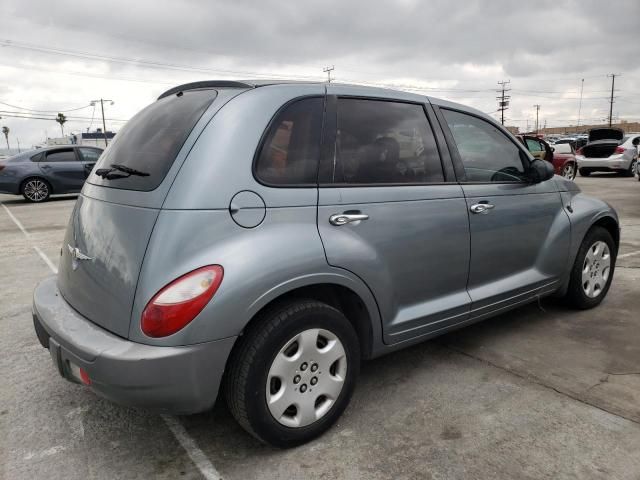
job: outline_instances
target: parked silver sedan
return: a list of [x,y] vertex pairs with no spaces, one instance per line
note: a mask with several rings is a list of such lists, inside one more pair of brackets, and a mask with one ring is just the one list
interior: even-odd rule
[[578,163],[580,175],[587,176],[596,171],[615,171],[631,177],[635,175],[637,169],[638,151],[638,146],[640,142],[640,133],[625,134],[623,130],[615,128],[599,128],[589,131],[589,142],[577,151],[576,159]]

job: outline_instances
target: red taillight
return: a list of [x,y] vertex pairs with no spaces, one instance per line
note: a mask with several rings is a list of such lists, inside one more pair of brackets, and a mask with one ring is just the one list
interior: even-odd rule
[[224,272],[220,265],[211,265],[197,269],[178,278],[161,289],[149,302],[142,313],[141,322],[142,331],[148,336],[156,338],[171,335],[183,328],[199,314],[216,292],[222,281]]
[[88,386],[91,385],[91,381],[89,376],[87,372],[82,368],[79,369],[80,378],[83,384]]
[[625,152],[625,148],[621,146],[617,146],[615,150],[615,154],[623,154]]

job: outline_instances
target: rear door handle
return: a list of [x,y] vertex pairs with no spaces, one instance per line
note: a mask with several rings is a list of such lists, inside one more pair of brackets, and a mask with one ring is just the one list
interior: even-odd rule
[[489,211],[495,207],[493,204],[485,203],[477,203],[479,204],[475,204],[470,207],[470,211],[473,213],[480,214],[485,214],[489,213]]
[[367,214],[357,213],[343,213],[341,214],[335,214],[330,216],[329,221],[332,225],[337,226],[341,226],[349,223],[356,222],[369,219],[369,216]]

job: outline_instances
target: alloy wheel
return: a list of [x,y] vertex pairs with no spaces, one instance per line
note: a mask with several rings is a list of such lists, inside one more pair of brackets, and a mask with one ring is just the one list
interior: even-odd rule
[[41,180],[34,179],[27,182],[24,187],[24,195],[30,200],[34,202],[39,202],[47,198],[48,194],[48,187],[46,183]]
[[267,406],[274,419],[283,425],[294,428],[305,427],[325,416],[336,402],[344,386],[347,372],[347,356],[343,345],[337,336],[328,330],[320,329],[309,329],[297,334],[284,344],[273,360],[267,377],[266,392]]
[[602,241],[596,241],[588,250],[583,264],[582,273],[582,287],[585,294],[591,298],[596,298],[601,294],[606,284],[609,277],[611,264],[611,256],[608,245]]
[[575,176],[575,169],[573,165],[574,164],[569,164],[565,165],[562,172],[562,176],[567,179],[572,180]]

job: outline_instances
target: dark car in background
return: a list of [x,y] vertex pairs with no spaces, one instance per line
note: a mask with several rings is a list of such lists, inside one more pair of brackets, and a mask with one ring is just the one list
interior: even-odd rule
[[44,202],[53,194],[79,193],[102,152],[102,148],[83,146],[55,146],[23,152],[0,162],[0,193],[23,195],[26,200],[32,202]]
[[545,141],[535,136],[521,135],[516,136],[526,147],[533,156],[538,159],[545,160],[553,164],[555,173],[562,176],[567,179],[572,180],[576,177],[577,165],[573,147],[571,143],[557,143],[551,146]]

